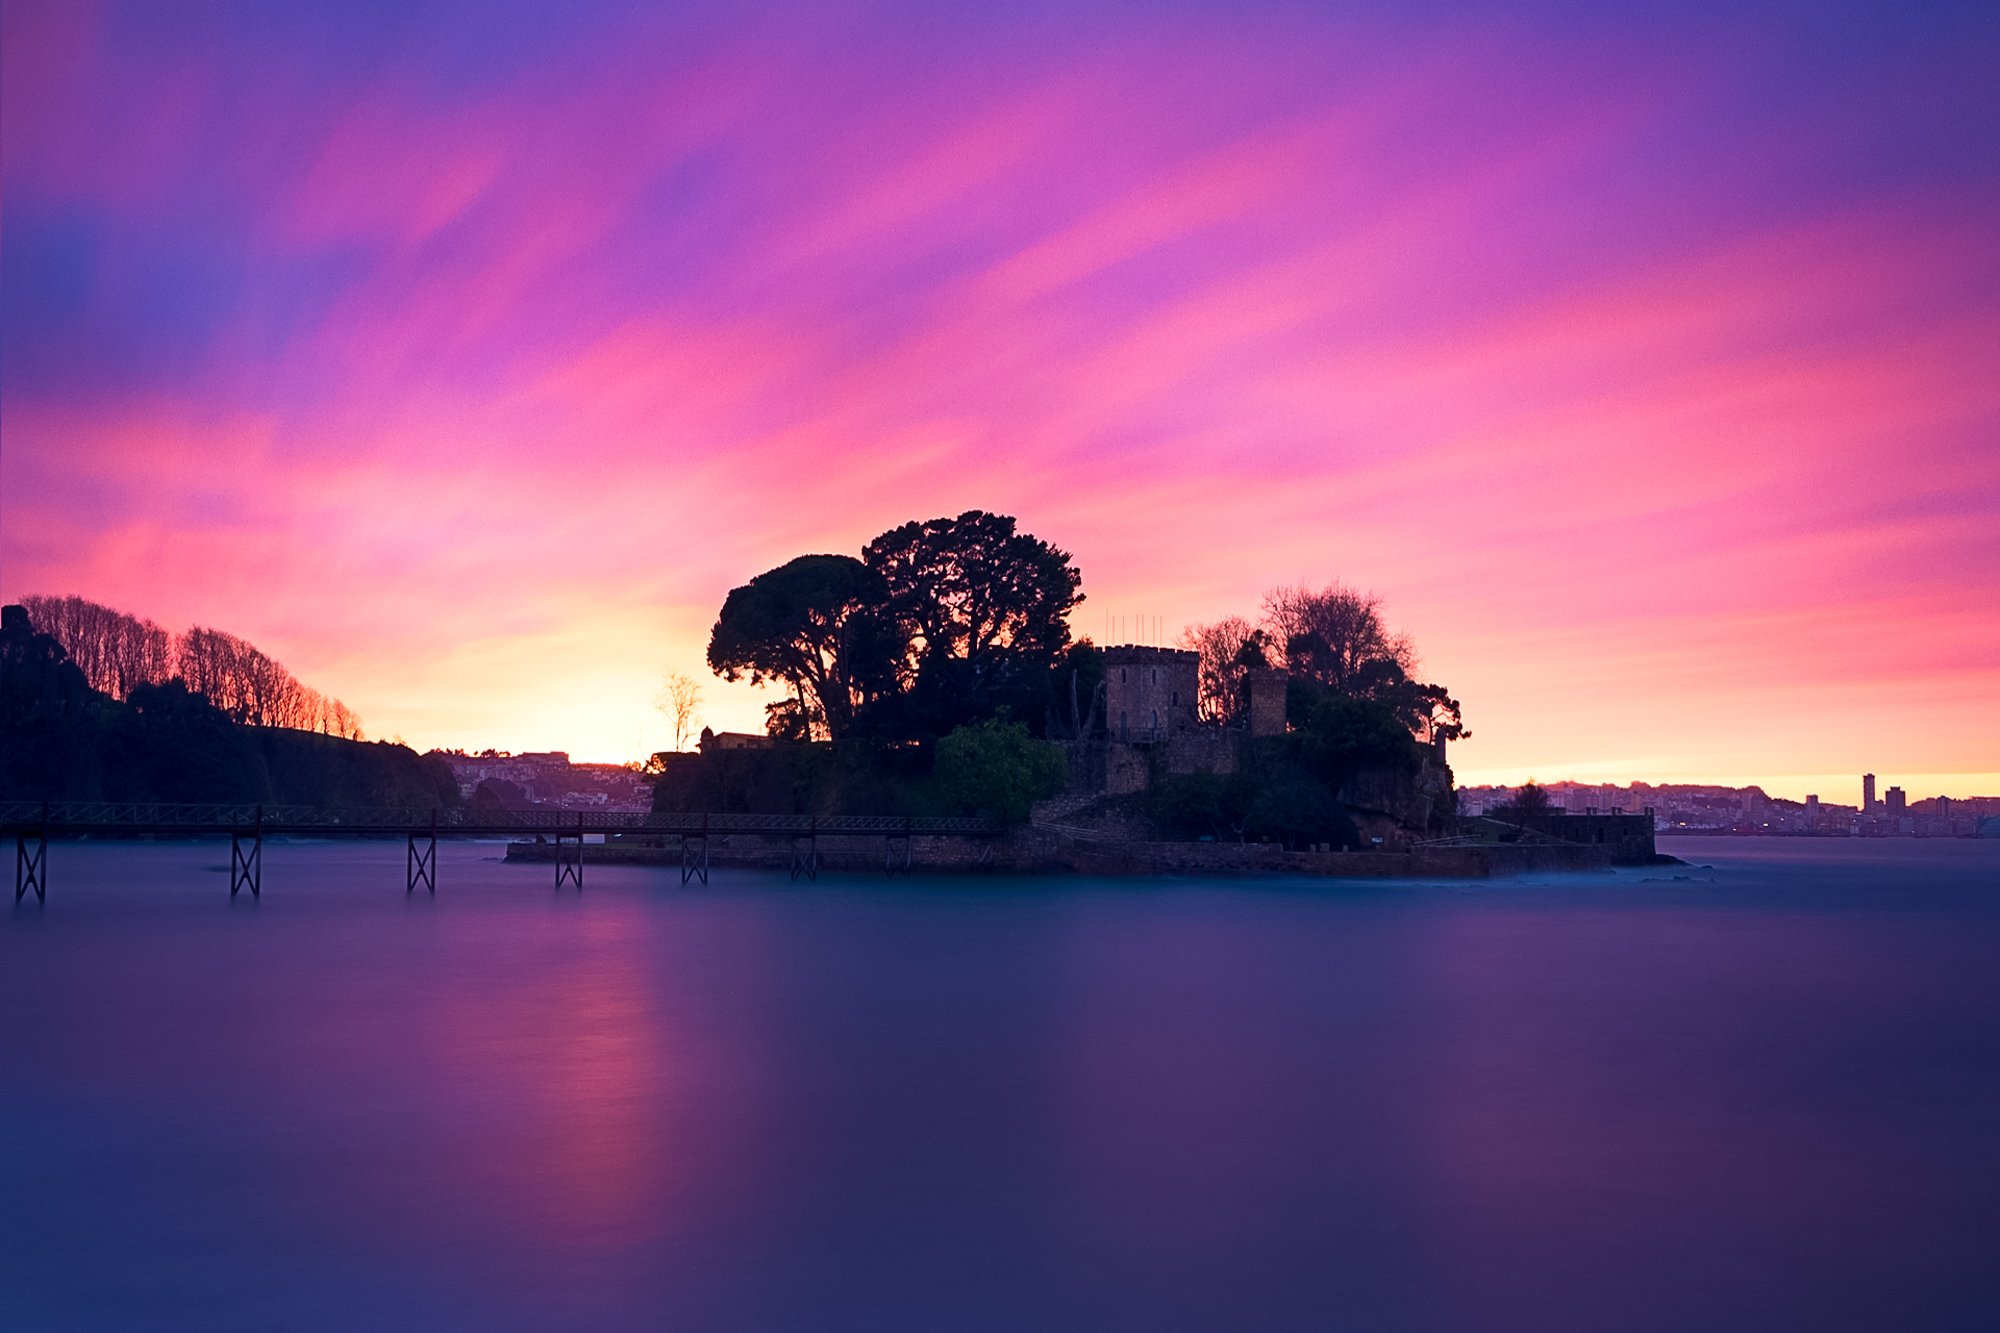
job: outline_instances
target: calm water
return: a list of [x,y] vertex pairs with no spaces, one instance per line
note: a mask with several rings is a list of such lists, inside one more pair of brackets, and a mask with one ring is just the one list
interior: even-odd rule
[[677,872],[593,867],[584,895],[553,896],[550,867],[506,867],[492,846],[444,845],[438,899],[404,901],[401,845],[271,845],[261,905],[226,903],[226,846],[54,846],[50,903],[0,916],[0,1328],[415,1328],[1369,1330],[1993,1329],[2000,1326],[2000,843],[1684,840],[1666,846],[1715,868],[1490,885],[824,879],[817,887],[719,869],[710,888],[682,889]]

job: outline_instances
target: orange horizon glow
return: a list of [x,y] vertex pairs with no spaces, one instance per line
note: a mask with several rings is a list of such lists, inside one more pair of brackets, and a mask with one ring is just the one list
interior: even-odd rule
[[164,623],[237,632],[358,711],[370,736],[627,761],[670,743],[653,698],[667,669],[702,680],[708,726],[758,730],[766,694],[708,676],[705,636],[728,589],[800,552],[849,551],[900,521],[985,507],[1073,553],[1085,579],[1076,632],[1102,640],[1106,616],[1182,626],[1255,611],[1270,585],[1339,580],[1369,590],[1464,706],[1473,737],[1452,749],[1460,781],[1715,781],[1853,804],[1863,770],[1920,796],[2000,793],[2000,250],[2000,170],[1984,137],[1995,99],[1978,15],[1801,26],[1720,6],[1590,24],[1556,3],[1338,20],[1257,7],[922,18],[894,4],[810,19],[783,9],[700,20],[623,4],[492,23],[471,50],[443,23],[383,31],[357,15],[161,26],[140,6],[20,2],[5,9],[0,242],[0,596],[75,593]]

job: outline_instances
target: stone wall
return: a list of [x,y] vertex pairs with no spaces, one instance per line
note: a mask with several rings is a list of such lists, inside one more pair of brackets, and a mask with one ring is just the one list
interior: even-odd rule
[[[1210,842],[1163,842],[1069,835],[1057,829],[1026,827],[1000,839],[921,835],[912,839],[911,862],[914,873],[990,872],[1107,875],[1297,875],[1336,878],[1477,878],[1532,872],[1599,871],[1611,865],[1611,853],[1601,845],[1505,845],[1366,852],[1289,852],[1274,844]],[[709,862],[712,867],[789,871],[793,850],[790,838],[735,835],[710,839]],[[890,840],[878,835],[822,835],[817,841],[818,864],[824,870],[883,873],[891,850]],[[678,841],[668,836],[655,845],[630,842],[586,846],[584,863],[680,867],[682,855]],[[513,843],[507,850],[508,862],[551,863],[556,852],[553,843]]]
[[1210,842],[1152,842],[1082,839],[1068,840],[1054,851],[1052,859],[1064,869],[1093,874],[1184,874],[1233,875],[1282,874],[1339,878],[1478,878],[1525,873],[1603,871],[1612,863],[1605,849],[1593,846],[1481,846],[1359,852],[1289,852],[1274,844]]
[[[1017,865],[1011,839],[916,835],[909,840],[912,867],[915,872],[964,871],[1000,868],[1047,868],[1040,865]],[[892,854],[900,865],[902,840],[878,835],[821,835],[814,846],[821,869],[882,872]],[[709,838],[708,859],[711,866],[788,871],[792,863],[793,840],[788,837],[738,834]],[[681,866],[683,854],[680,839],[674,835],[643,835],[629,840],[586,845],[584,856],[586,866],[597,864]],[[505,859],[510,862],[552,863],[556,853],[554,843],[510,842]]]
[[1106,795],[1116,796],[1149,790],[1151,783],[1150,747],[1114,742],[1103,745],[1104,775],[1102,789]]
[[1175,734],[1164,745],[1164,769],[1168,775],[1185,775],[1199,773],[1231,775],[1239,770],[1245,733],[1239,730],[1216,727],[1204,727]]
[[1069,789],[1073,792],[1107,796],[1120,796],[1148,790],[1157,776],[1209,773],[1226,776],[1239,771],[1246,736],[1242,730],[1217,727],[1191,727],[1155,741],[1098,740],[1070,742],[1064,746],[1069,762]]
[[1535,832],[1559,838],[1567,842],[1605,849],[1615,864],[1628,865],[1651,864],[1656,854],[1654,821],[1650,815],[1616,814],[1568,814],[1558,812],[1543,815],[1501,816],[1502,822],[1520,824]]

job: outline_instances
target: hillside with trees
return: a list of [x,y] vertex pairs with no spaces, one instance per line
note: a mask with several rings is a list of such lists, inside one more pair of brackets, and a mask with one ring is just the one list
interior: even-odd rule
[[74,596],[27,596],[21,602],[33,627],[57,640],[92,689],[117,700],[127,700],[135,688],[181,680],[190,691],[202,695],[234,722],[250,726],[290,728],[361,740],[361,720],[346,705],[301,683],[286,668],[245,640],[223,631],[197,626],[176,635],[153,622]]
[[[332,733],[327,710],[303,711],[307,692],[282,667],[246,644],[211,631],[190,631],[197,651],[186,659],[156,625],[72,599],[34,599],[84,651],[88,672],[56,635],[40,631],[27,606],[8,606],[0,623],[0,799],[266,803],[338,806],[456,806],[460,796],[448,765],[435,756],[419,756],[402,745],[371,743]],[[178,674],[155,680],[162,664],[186,661],[208,687],[229,690],[226,708]],[[232,646],[210,658],[201,655],[220,638]],[[315,728],[283,724],[283,718],[318,721]]]

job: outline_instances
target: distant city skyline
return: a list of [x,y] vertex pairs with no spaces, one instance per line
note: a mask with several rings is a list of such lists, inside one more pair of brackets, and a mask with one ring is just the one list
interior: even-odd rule
[[704,643],[728,590],[797,551],[851,551],[893,521],[982,507],[1074,553],[1087,595],[1074,627],[1099,637],[1109,615],[1172,640],[1181,626],[1251,609],[1272,584],[1341,580],[1369,590],[1466,708],[1461,778],[1708,780],[1830,798],[1870,765],[1916,794],[2000,790],[2000,685],[2000,253],[1991,6],[1778,9],[1709,3],[1600,12],[1552,1],[1323,11],[1276,5],[681,10],[639,3],[218,8],[163,18],[152,4],[10,1],[0,13],[0,598],[74,593],[176,626],[219,626],[256,643],[386,737],[624,761],[668,744],[652,701],[669,669],[704,680],[704,723],[754,731],[768,695],[708,676]]
[[[1531,781],[1539,785],[1630,789],[1634,786],[1709,786],[1739,790],[1757,787],[1773,798],[1799,802],[1816,795],[1825,803],[1864,810],[1862,774],[1805,774],[1658,776],[1643,774],[1619,777],[1599,776],[1577,778],[1545,773],[1491,775],[1454,769],[1461,788],[1507,787],[1515,789]],[[1892,779],[1911,803],[1943,796],[1958,799],[1982,797],[2000,799],[2000,774],[1992,773],[1897,774]]]
[[[1642,781],[1620,784],[1554,782],[1540,785],[1553,808],[1574,814],[1651,812],[1661,831],[1713,831],[1846,836],[1972,837],[2000,835],[2000,789],[1983,793],[1911,795],[1895,784],[1871,803],[1864,796],[1852,804],[1810,793],[1801,798],[1774,793],[1755,784],[1653,783]],[[1477,815],[1504,809],[1517,800],[1522,787],[1508,784],[1461,784],[1458,794],[1460,812]]]

